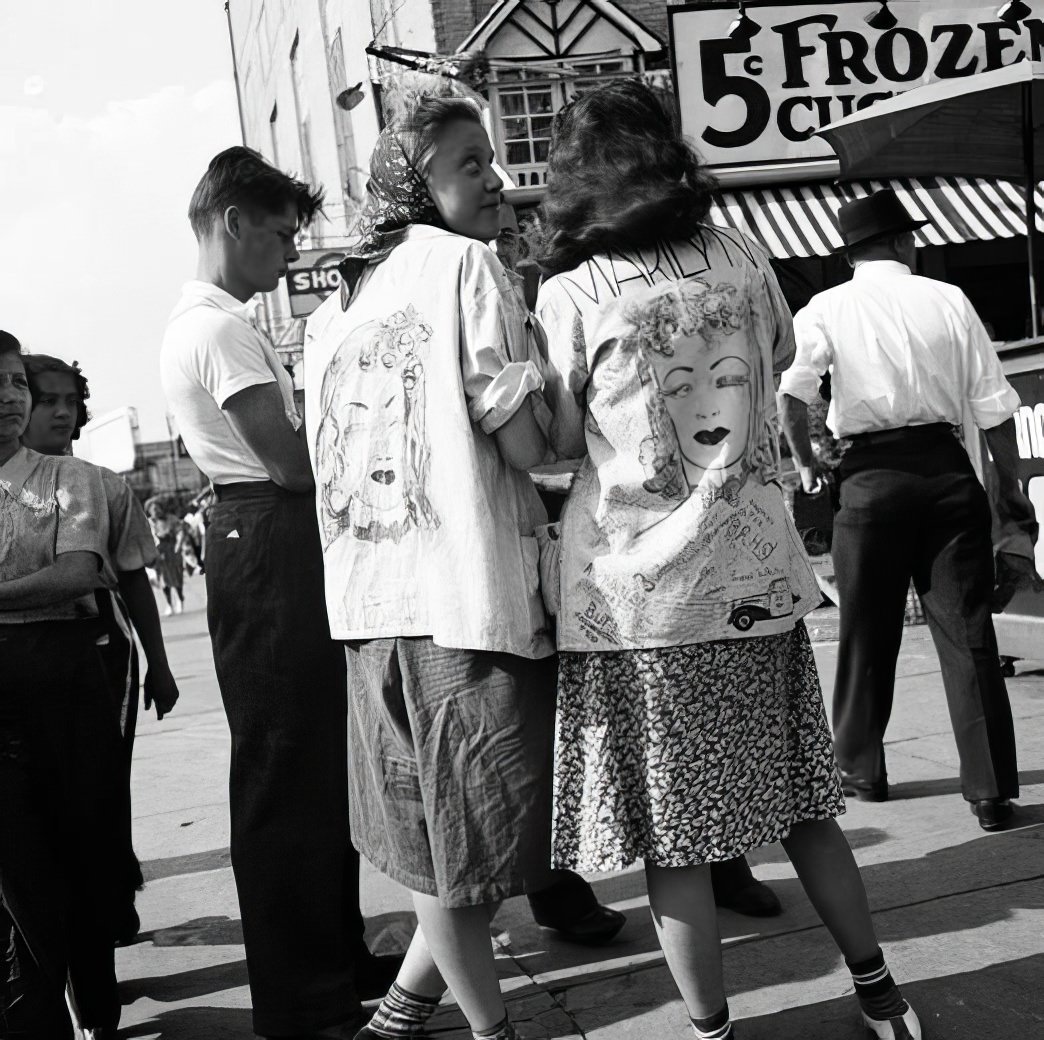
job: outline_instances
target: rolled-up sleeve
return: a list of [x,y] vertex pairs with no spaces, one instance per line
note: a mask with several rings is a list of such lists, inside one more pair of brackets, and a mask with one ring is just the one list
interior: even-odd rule
[[539,356],[524,305],[516,297],[499,261],[489,249],[477,244],[465,253],[460,280],[460,309],[461,325],[460,348],[462,377],[470,418],[487,433],[493,433],[507,422],[522,406],[530,394],[542,390],[544,382]]
[[812,404],[817,398],[823,374],[827,371],[833,360],[833,350],[829,336],[818,313],[809,305],[794,315],[793,326],[796,343],[796,352],[793,364],[782,374],[779,391],[807,404]]
[[981,321],[969,303],[967,319],[967,342],[965,398],[975,423],[981,429],[992,429],[1012,417],[1021,404],[1018,394],[1006,379],[1000,360]]

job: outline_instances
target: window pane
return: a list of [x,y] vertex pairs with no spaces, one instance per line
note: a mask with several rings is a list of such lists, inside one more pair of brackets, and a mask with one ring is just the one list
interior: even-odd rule
[[528,94],[529,108],[529,113],[553,113],[552,96],[550,91],[533,91]]
[[552,117],[548,116],[535,116],[531,118],[532,134],[533,138],[550,137],[551,135]]
[[520,115],[525,113],[525,97],[521,92],[517,92],[506,93],[502,92],[500,96],[502,114],[506,116]]
[[536,162],[546,162],[548,159],[550,141],[546,140],[538,140],[533,142],[534,153]]
[[508,165],[523,165],[531,163],[530,146],[528,141],[522,142],[507,143],[507,161]]
[[503,135],[505,140],[512,140],[525,139],[530,136],[528,130],[527,119],[523,117],[521,118],[507,118],[502,120],[503,126]]

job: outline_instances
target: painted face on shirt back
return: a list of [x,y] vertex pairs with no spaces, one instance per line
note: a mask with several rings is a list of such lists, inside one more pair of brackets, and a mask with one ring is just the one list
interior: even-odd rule
[[75,430],[80,402],[79,392],[74,377],[66,372],[42,372],[36,378],[37,393],[28,425],[23,436],[23,444],[43,454],[58,455],[67,453]]
[[494,156],[488,137],[481,124],[457,118],[442,129],[427,175],[427,186],[437,209],[450,230],[463,236],[486,242],[496,239],[500,229],[500,198],[503,182],[491,166]]
[[0,353],[0,458],[7,458],[17,450],[20,438],[28,422],[31,405],[31,396],[23,362],[20,356],[13,352]]
[[250,212],[238,209],[236,227],[238,235],[235,251],[238,278],[254,293],[273,291],[286,274],[290,264],[300,258],[296,243],[298,227],[298,214],[295,204],[289,203],[283,211],[276,213]]
[[659,393],[674,425],[688,482],[695,487],[707,471],[725,471],[742,460],[748,443],[751,403],[751,369],[749,349],[743,338],[737,337],[709,343],[698,335],[673,338],[674,356],[657,355],[654,364]]

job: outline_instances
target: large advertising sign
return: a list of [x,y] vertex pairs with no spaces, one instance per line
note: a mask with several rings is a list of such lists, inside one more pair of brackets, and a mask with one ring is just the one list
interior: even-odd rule
[[699,3],[668,8],[674,75],[684,129],[710,167],[737,171],[729,180],[765,180],[765,166],[783,164],[790,176],[834,170],[831,146],[814,134],[817,129],[917,85],[1000,68],[1025,59],[1040,60],[1044,51],[1044,5],[1020,23],[999,20],[1000,0],[973,5],[893,0],[885,8],[879,0],[794,0],[788,3],[748,0],[742,21],[735,4]]

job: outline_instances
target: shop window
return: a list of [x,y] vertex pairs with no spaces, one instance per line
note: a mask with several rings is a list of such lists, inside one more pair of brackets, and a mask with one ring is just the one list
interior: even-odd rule
[[494,126],[498,158],[520,188],[545,184],[550,146],[552,121],[556,112],[572,99],[589,90],[633,73],[629,62],[618,60],[572,64],[562,70],[542,68],[497,68],[490,86],[490,96],[496,115]]

